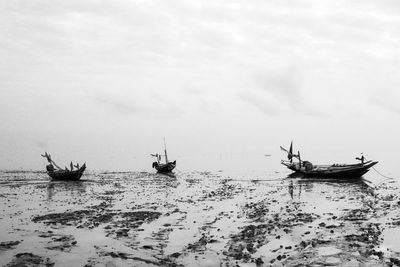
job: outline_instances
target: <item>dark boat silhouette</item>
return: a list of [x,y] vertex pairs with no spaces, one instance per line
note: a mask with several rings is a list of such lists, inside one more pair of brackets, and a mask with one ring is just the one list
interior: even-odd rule
[[158,172],[165,173],[169,173],[173,171],[173,170],[176,166],[176,160],[172,162],[163,163],[153,162],[153,163],[152,167],[156,169]]
[[[301,160],[300,153],[296,154],[293,154],[293,146],[292,142],[290,148],[291,149],[287,150],[281,146],[281,149],[287,153],[288,160],[282,160],[281,163],[288,168],[293,171],[304,176],[311,177],[317,177],[340,178],[356,178],[360,177],[369,171],[369,169],[378,163],[377,161],[373,161],[369,160],[364,162],[364,156],[361,156],[361,158],[355,158],[362,162],[355,164],[343,164],[321,165],[313,165],[310,161]],[[295,158],[299,161],[295,162],[294,163],[293,158]]]
[[164,151],[165,163],[162,163],[161,160],[162,155],[156,154],[151,154],[151,156],[155,157],[157,161],[153,162],[152,167],[156,169],[158,172],[163,173],[170,173],[176,166],[176,160],[172,162],[169,162],[166,148],[165,139],[164,140]]
[[[78,163],[76,166],[72,166],[72,161],[71,164],[71,170],[66,169],[68,168],[63,169],[58,166],[51,158],[51,155],[46,152],[45,153],[45,154],[40,156],[47,158],[45,159],[47,159],[49,163],[46,167],[47,173],[52,179],[57,180],[67,180],[74,181],[79,180],[82,176],[86,168],[86,163],[84,163],[80,168]],[[73,167],[75,167],[78,169],[74,170],[73,171]]]

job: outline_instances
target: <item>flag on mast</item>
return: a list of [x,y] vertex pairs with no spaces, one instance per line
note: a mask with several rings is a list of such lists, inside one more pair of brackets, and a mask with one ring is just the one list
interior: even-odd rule
[[293,150],[292,141],[290,147],[288,154],[288,156],[287,156],[290,161],[292,161],[293,155]]

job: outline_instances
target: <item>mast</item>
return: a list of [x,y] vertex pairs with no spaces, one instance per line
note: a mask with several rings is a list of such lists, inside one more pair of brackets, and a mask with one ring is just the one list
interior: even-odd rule
[[48,161],[50,163],[57,167],[57,168],[61,170],[63,168],[61,168],[51,159],[51,155],[46,152],[45,151],[45,155],[41,155],[41,156],[46,158]]
[[165,136],[164,138],[164,146],[165,158],[167,164],[168,162],[168,160],[166,147]]
[[293,142],[291,142],[290,148],[288,154],[288,158],[292,164],[293,158]]
[[298,157],[299,163],[299,167],[301,167],[301,162],[300,151],[298,151]]

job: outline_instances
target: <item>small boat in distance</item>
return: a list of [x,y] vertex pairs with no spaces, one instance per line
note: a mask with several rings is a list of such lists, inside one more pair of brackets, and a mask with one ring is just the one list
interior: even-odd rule
[[172,162],[169,162],[168,159],[165,141],[165,138],[164,140],[164,151],[165,163],[161,163],[161,161],[162,155],[156,154],[151,154],[151,156],[155,157],[157,161],[153,162],[152,167],[155,168],[158,172],[163,173],[170,173],[176,166],[176,160]]
[[[52,179],[57,180],[68,180],[75,181],[80,179],[84,172],[86,168],[86,164],[85,162],[82,166],[76,165],[70,164],[70,170],[66,167],[63,169],[56,164],[51,158],[51,155],[46,152],[45,153],[45,154],[41,156],[46,158],[49,163],[46,167],[47,173]],[[74,171],[74,167],[76,168]]]
[[[361,158],[355,158],[361,161],[360,163],[352,164],[343,164],[321,165],[313,165],[311,162],[301,159],[299,150],[297,154],[293,154],[293,144],[291,143],[289,150],[287,150],[281,146],[280,148],[287,153],[288,160],[281,160],[281,164],[282,164],[291,170],[302,175],[307,176],[319,177],[336,178],[358,178],[368,172],[371,167],[378,163],[377,161],[364,161],[364,157],[362,154]],[[295,158],[299,161],[295,162],[294,163],[293,158]]]

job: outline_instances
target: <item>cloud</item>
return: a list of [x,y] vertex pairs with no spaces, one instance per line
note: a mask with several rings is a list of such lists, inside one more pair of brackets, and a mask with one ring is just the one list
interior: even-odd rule
[[290,66],[280,69],[270,69],[254,73],[252,86],[245,90],[241,90],[237,95],[237,99],[242,101],[257,108],[264,113],[270,115],[281,115],[289,113],[302,116],[305,115],[310,116],[327,117],[332,110],[329,110],[326,100],[321,97],[321,92],[315,93],[313,88],[304,86],[303,72],[297,66]]
[[47,146],[47,142],[46,141],[38,140],[36,143],[38,148],[45,149]]
[[292,106],[303,102],[301,92],[302,82],[300,70],[297,68],[292,66],[282,70],[272,70],[268,72],[257,74],[255,76],[255,80],[256,86],[262,90],[269,92],[281,102],[288,102]]
[[[224,139],[224,130],[236,127],[246,132],[245,126],[259,112],[279,121],[290,118],[302,125],[308,122],[314,127],[317,116],[339,117],[338,120],[320,120],[338,129],[347,128],[356,116],[369,118],[361,122],[371,127],[381,119],[379,110],[384,109],[396,114],[400,113],[396,100],[400,98],[394,88],[399,88],[398,71],[400,67],[400,19],[398,15],[400,4],[397,0],[344,0],[330,1],[308,0],[221,0],[209,1],[187,0],[134,0],[130,1],[82,0],[21,0],[1,2],[0,12],[0,113],[5,134],[12,137],[18,132],[23,136],[37,135],[37,140],[54,136],[61,145],[69,138],[72,124],[82,125],[80,131],[75,131],[78,140],[85,132],[89,136],[100,130],[105,133],[120,129],[150,139],[148,132],[167,131],[183,133],[194,131],[200,136],[212,128],[212,137]],[[274,129],[272,134],[280,135],[279,129]],[[15,144],[23,142],[25,138],[20,138]],[[99,150],[97,142],[93,147]]]
[[267,95],[263,94],[258,93],[260,92],[250,91],[241,91],[241,92],[237,94],[237,99],[256,108],[262,112],[268,115],[277,115],[277,114],[279,110],[278,103],[272,98]]
[[382,109],[400,115],[400,107],[398,103],[398,99],[400,99],[400,94],[394,90],[393,90],[387,89],[389,90],[385,90],[377,92],[373,95],[371,97],[369,100],[369,103]]
[[97,95],[94,99],[95,101],[96,102],[100,104],[109,106],[121,114],[128,115],[142,113],[146,112],[146,108],[135,105],[137,104],[131,103],[133,102],[129,103],[127,101],[118,99],[108,96]]
[[302,89],[303,83],[302,75],[300,69],[294,66],[290,66],[286,68],[267,71],[263,73],[256,73],[254,79],[256,88],[264,92],[264,98],[272,98],[271,102],[275,102],[282,106],[285,106],[295,112],[300,112],[306,114],[313,114],[315,113],[306,101],[306,92]]
[[[140,115],[142,117],[160,118],[181,116],[187,112],[190,106],[184,100],[175,98],[177,93],[175,91],[167,92],[168,91],[162,92],[155,90],[142,91],[125,89],[119,89],[111,93],[106,91],[100,92],[94,92],[89,96],[94,102],[96,104],[96,108],[108,107],[115,111],[117,115],[130,116]],[[114,115],[105,112],[106,116],[111,117]]]

